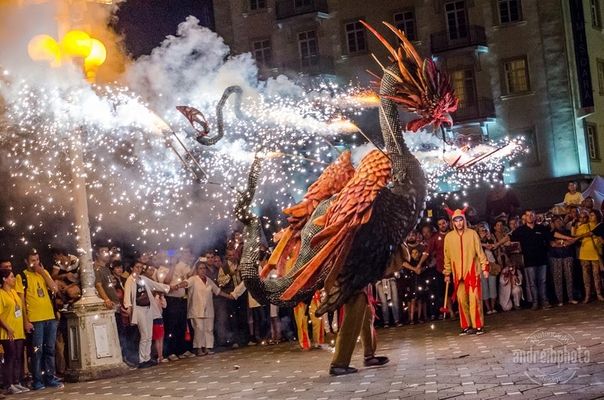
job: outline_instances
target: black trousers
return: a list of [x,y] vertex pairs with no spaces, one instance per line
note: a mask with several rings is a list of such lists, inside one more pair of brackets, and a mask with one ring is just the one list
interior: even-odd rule
[[173,354],[180,355],[189,350],[190,344],[186,342],[185,335],[187,324],[187,299],[166,296],[167,306],[164,311],[163,315],[165,332],[164,343],[164,357]]
[[5,390],[13,384],[20,384],[22,379],[23,371],[24,345],[25,341],[24,339],[19,339],[15,340],[2,340],[0,343],[4,350],[3,377],[3,386]]

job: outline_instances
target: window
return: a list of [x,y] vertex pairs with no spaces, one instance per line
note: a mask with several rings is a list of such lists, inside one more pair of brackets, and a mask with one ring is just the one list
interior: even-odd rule
[[298,41],[301,64],[304,68],[312,65],[317,65],[319,60],[318,59],[319,52],[318,51],[318,43],[315,31],[307,31],[305,32],[300,32],[298,35]]
[[252,11],[263,9],[267,8],[266,7],[266,0],[249,0],[249,9]]
[[394,14],[394,25],[399,29],[405,32],[406,35],[409,40],[413,41],[417,40],[415,14],[413,10],[406,11]]
[[527,61],[526,57],[521,57],[504,61],[503,66],[504,71],[505,89],[506,94],[514,94],[527,92],[530,90],[530,86]]
[[466,38],[468,34],[468,30],[466,14],[465,1],[448,1],[445,5],[445,10],[448,34],[451,40]]
[[300,8],[304,8],[311,7],[312,5],[312,0],[295,0],[294,4],[296,9]]
[[476,106],[476,95],[474,74],[473,70],[468,69],[464,70],[452,71],[451,77],[452,85],[456,95],[459,99],[459,110],[460,112]]
[[597,131],[597,126],[592,123],[586,123],[587,141],[590,160],[595,161],[600,161],[600,156],[598,140]]
[[602,95],[604,95],[604,60],[600,59],[597,59],[596,64],[597,62],[597,76],[598,80],[599,92]]
[[590,9],[591,13],[592,25],[594,28],[601,29],[602,27],[602,16],[600,6],[600,0],[590,0]]
[[520,21],[522,20],[520,0],[498,0],[498,4],[500,20],[500,23],[503,24]]
[[534,127],[526,128],[512,131],[512,137],[520,137],[524,138],[524,142],[526,150],[525,153],[520,155],[518,159],[522,166],[531,167],[538,166],[540,163],[539,149],[537,143],[536,132]]
[[352,22],[345,24],[345,30],[348,49],[349,54],[363,52],[367,50],[365,33],[365,29],[361,23],[357,21],[358,22]]
[[256,41],[252,43],[252,49],[254,58],[258,64],[267,67],[271,65],[272,61],[272,54],[271,43],[269,39],[264,40]]

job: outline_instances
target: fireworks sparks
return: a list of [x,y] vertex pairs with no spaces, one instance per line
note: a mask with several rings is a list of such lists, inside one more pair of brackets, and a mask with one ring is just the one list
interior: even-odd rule
[[[73,198],[70,193],[72,172],[86,176],[93,237],[100,233],[120,231],[135,232],[135,242],[159,246],[191,239],[212,222],[230,220],[235,198],[233,190],[243,182],[249,164],[258,150],[273,155],[266,158],[263,190],[259,191],[257,206],[262,207],[267,202],[281,210],[302,196],[305,187],[335,156],[320,134],[334,135],[338,129],[328,124],[336,110],[330,97],[325,98],[327,106],[321,106],[321,93],[308,93],[300,99],[259,96],[245,98],[245,119],[240,121],[226,111],[226,137],[216,147],[204,147],[180,133],[188,161],[194,157],[211,181],[196,184],[175,154],[168,149],[173,133],[170,125],[181,127],[184,123],[177,113],[168,113],[167,122],[151,111],[146,103],[127,88],[115,86],[73,86],[60,89],[29,84],[25,79],[5,82],[6,88],[17,91],[16,101],[8,103],[4,117],[5,132],[1,138],[3,148],[9,149],[6,157],[14,193],[9,219],[3,224],[5,228],[21,231],[24,237],[34,229],[32,224],[18,226],[16,221],[36,219],[43,220],[49,215],[61,218],[69,218]],[[72,153],[81,149],[84,153],[84,170],[75,170]],[[203,224],[195,223],[198,204],[205,206]],[[34,204],[25,204],[17,200],[23,196]],[[61,240],[61,233],[55,232],[54,237]]]
[[[355,148],[373,136],[364,134],[353,121],[361,120],[363,109],[375,109],[380,100],[374,92],[354,87],[341,87],[326,81],[308,91],[282,77],[266,82],[255,81],[256,69],[244,55],[224,60],[229,51],[217,36],[188,19],[179,29],[179,35],[131,69],[130,80],[136,90],[120,85],[89,85],[74,66],[46,71],[43,79],[32,79],[26,70],[3,71],[0,77],[0,98],[4,103],[4,113],[0,117],[0,149],[8,176],[7,205],[0,231],[8,232],[24,245],[38,238],[46,243],[65,244],[74,242],[72,179],[75,173],[86,178],[92,240],[124,241],[136,246],[171,248],[193,242],[208,244],[214,242],[213,233],[231,222],[236,190],[243,190],[250,162],[259,151],[264,155],[263,173],[254,206],[259,208],[265,228],[279,228],[283,220],[271,220],[265,211],[273,215],[301,199],[306,189],[328,164],[340,154],[335,142]],[[450,148],[444,159],[440,151],[441,144],[430,135],[430,147],[415,134],[406,136],[428,172],[432,192],[470,189],[473,185],[492,181],[503,157],[512,157],[520,151],[511,141],[493,144],[488,148],[461,150]],[[242,101],[242,118],[236,117],[231,100],[224,107],[225,136],[216,146],[202,147],[186,129],[186,121],[174,106],[184,104],[198,108],[206,117],[212,135],[216,127],[216,104],[226,84],[240,84],[245,88]],[[83,154],[83,166],[79,168],[74,156],[77,152]]]
[[[119,231],[133,234],[133,243],[154,246],[166,246],[189,241],[213,224],[232,220],[234,189],[239,189],[255,153],[261,151],[265,157],[265,169],[255,206],[282,209],[299,200],[314,177],[337,156],[325,138],[359,129],[356,125],[341,115],[347,111],[333,104],[345,104],[357,115],[362,104],[346,90],[334,96],[335,87],[331,87],[329,97],[322,91],[307,93],[299,99],[258,95],[244,99],[244,119],[238,120],[230,110],[226,112],[226,137],[215,147],[201,147],[192,138],[177,132],[188,153],[180,160],[169,148],[173,133],[171,126],[183,126],[184,122],[176,112],[168,113],[166,122],[154,113],[143,100],[127,88],[116,86],[84,86],[57,88],[30,85],[25,79],[7,83],[10,88],[17,91],[19,101],[8,103],[4,117],[5,132],[1,139],[10,173],[14,201],[2,228],[18,231],[24,245],[30,235],[52,233],[59,241],[72,234],[73,224],[63,231],[52,232],[44,222],[50,216],[59,219],[70,218],[73,199],[70,193],[72,172],[86,176],[93,237],[101,233],[120,237]],[[522,146],[517,142],[506,142],[472,149],[456,149],[440,158],[420,146],[415,149],[420,159],[424,159],[432,193],[441,192],[443,181],[449,185],[445,190],[466,190],[477,184],[494,182],[502,158],[517,154]],[[193,157],[210,181],[196,183],[183,163]],[[84,149],[84,170],[75,170],[72,155],[75,149]],[[17,200],[23,197],[31,200],[32,204]],[[264,220],[267,227],[278,221]],[[200,221],[194,216],[200,212],[204,213]],[[217,123],[210,118],[210,127]]]

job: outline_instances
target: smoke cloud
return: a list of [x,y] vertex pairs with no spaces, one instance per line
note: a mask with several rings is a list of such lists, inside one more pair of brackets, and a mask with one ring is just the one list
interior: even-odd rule
[[[30,60],[26,52],[29,39],[41,33],[52,34],[57,40],[62,27],[56,17],[65,11],[62,0],[17,7],[3,5],[0,14],[0,58],[5,76],[0,83],[0,95],[5,107],[0,134],[5,184],[13,188],[0,199],[1,212],[7,219],[0,222],[4,248],[12,252],[20,246],[53,244],[74,247],[72,211],[73,197],[70,184],[73,167],[72,150],[83,151],[88,196],[93,240],[123,242],[139,248],[171,248],[190,244],[197,251],[221,241],[234,220],[231,214],[237,187],[244,183],[249,165],[256,151],[278,151],[286,155],[267,160],[256,205],[260,211],[272,213],[300,198],[309,180],[298,182],[292,176],[292,171],[302,171],[308,177],[318,174],[334,155],[318,133],[328,130],[328,116],[317,111],[316,103],[325,93],[310,94],[284,76],[264,81],[258,81],[258,70],[250,54],[231,56],[228,46],[213,32],[201,26],[196,18],[189,17],[149,55],[130,61],[123,54],[120,38],[106,27],[113,10],[85,2],[88,8],[71,10],[73,19],[88,22],[79,27],[104,42],[108,51],[107,68],[99,69],[98,82],[115,80],[117,84],[89,86],[81,75],[81,62],[64,63],[58,70]],[[188,122],[174,108],[180,104],[197,107],[209,120],[212,135],[216,133],[215,107],[225,88],[236,84],[243,88],[243,121],[234,117],[232,100],[225,107],[226,136],[217,146],[205,148],[184,132]],[[194,179],[201,175],[193,160],[197,159],[205,175],[200,183]],[[278,228],[279,220],[267,221],[267,227]],[[302,158],[320,161],[309,163]]]

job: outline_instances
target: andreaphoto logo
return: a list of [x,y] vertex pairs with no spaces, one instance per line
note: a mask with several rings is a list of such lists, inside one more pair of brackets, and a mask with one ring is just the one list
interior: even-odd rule
[[542,330],[538,330],[527,337],[525,343],[526,349],[513,349],[513,362],[519,364],[527,365],[527,369],[524,374],[532,381],[538,384],[557,383],[566,383],[575,376],[579,364],[590,362],[590,354],[589,350],[577,344],[573,336],[563,331]]

